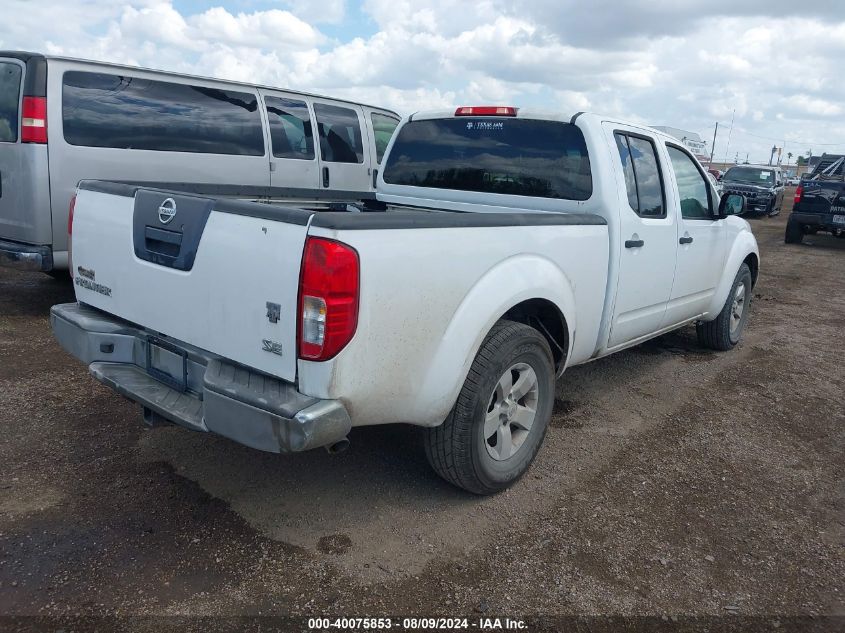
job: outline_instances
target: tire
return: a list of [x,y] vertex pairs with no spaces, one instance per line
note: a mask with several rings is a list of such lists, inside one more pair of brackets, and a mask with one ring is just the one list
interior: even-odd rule
[[768,217],[774,217],[780,214],[782,206],[782,201],[781,203],[777,203],[773,201],[768,211]]
[[44,273],[49,276],[55,280],[61,282],[69,282],[71,279],[69,270],[61,270],[55,269]]
[[704,347],[720,351],[726,351],[732,349],[740,340],[748,318],[750,306],[752,286],[752,279],[750,270],[747,264],[743,263],[740,267],[725,303],[717,318],[711,321],[697,323],[696,327],[699,343]]
[[798,244],[802,243],[804,235],[803,227],[797,222],[792,219],[790,219],[787,223],[785,231],[784,242],[790,244]]
[[[429,463],[438,475],[455,486],[479,495],[491,494],[506,488],[515,482],[526,472],[538,451],[546,432],[554,401],[555,373],[553,358],[548,342],[537,330],[524,324],[502,320],[495,324],[484,340],[474,360],[454,407],[442,425],[426,430],[425,449]],[[509,382],[519,390],[505,392]],[[529,386],[528,392],[519,397],[525,386]],[[533,408],[533,417],[529,424],[528,417]],[[535,381],[531,388],[532,372]]]

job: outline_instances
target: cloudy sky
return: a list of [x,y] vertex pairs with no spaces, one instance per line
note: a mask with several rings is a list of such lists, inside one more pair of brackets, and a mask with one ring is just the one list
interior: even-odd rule
[[[347,97],[393,108],[402,113],[462,104],[506,104],[568,112],[586,110],[695,131],[710,142],[716,120],[720,122],[715,157],[766,162],[773,143],[795,154],[845,151],[845,3],[840,0],[729,0],[463,0],[219,0],[1,0],[0,49],[26,49],[262,83]],[[736,115],[728,148],[728,132],[733,111]]]

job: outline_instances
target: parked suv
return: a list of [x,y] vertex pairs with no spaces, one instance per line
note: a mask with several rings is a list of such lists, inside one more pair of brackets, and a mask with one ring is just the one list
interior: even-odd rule
[[785,188],[783,172],[780,167],[774,166],[752,165],[737,165],[727,170],[721,181],[724,194],[737,193],[744,195],[746,199],[746,214],[751,215],[764,215],[774,216],[780,213],[782,207]]
[[217,195],[270,200],[294,196],[300,199],[336,201],[372,198],[377,169],[400,116],[389,110],[303,93],[220,80],[14,51],[0,51],[0,265],[47,272],[68,269],[67,232],[69,202],[80,180],[94,178],[134,182],[180,190],[183,183],[214,185]]

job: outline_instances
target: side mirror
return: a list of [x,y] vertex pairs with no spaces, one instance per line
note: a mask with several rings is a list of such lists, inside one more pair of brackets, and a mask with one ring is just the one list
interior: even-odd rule
[[745,209],[746,200],[744,195],[732,193],[727,195],[723,195],[720,200],[718,218],[725,218],[731,215],[741,215]]

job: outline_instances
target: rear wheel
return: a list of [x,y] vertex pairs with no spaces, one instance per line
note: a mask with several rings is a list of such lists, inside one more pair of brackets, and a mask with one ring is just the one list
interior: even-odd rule
[[731,349],[739,342],[748,319],[752,287],[752,278],[748,265],[743,263],[740,267],[723,308],[716,319],[706,322],[700,322],[696,325],[699,342],[702,346],[721,351],[726,351]]
[[803,241],[804,233],[803,227],[797,222],[791,219],[787,223],[785,233],[784,242],[790,244],[798,244]]
[[538,331],[526,325],[509,321],[499,321],[483,341],[453,409],[442,425],[427,430],[425,445],[427,457],[434,470],[446,481],[476,494],[490,494],[506,488],[521,477],[534,459],[546,432],[552,409],[554,394],[554,367],[552,354],[547,341]]

